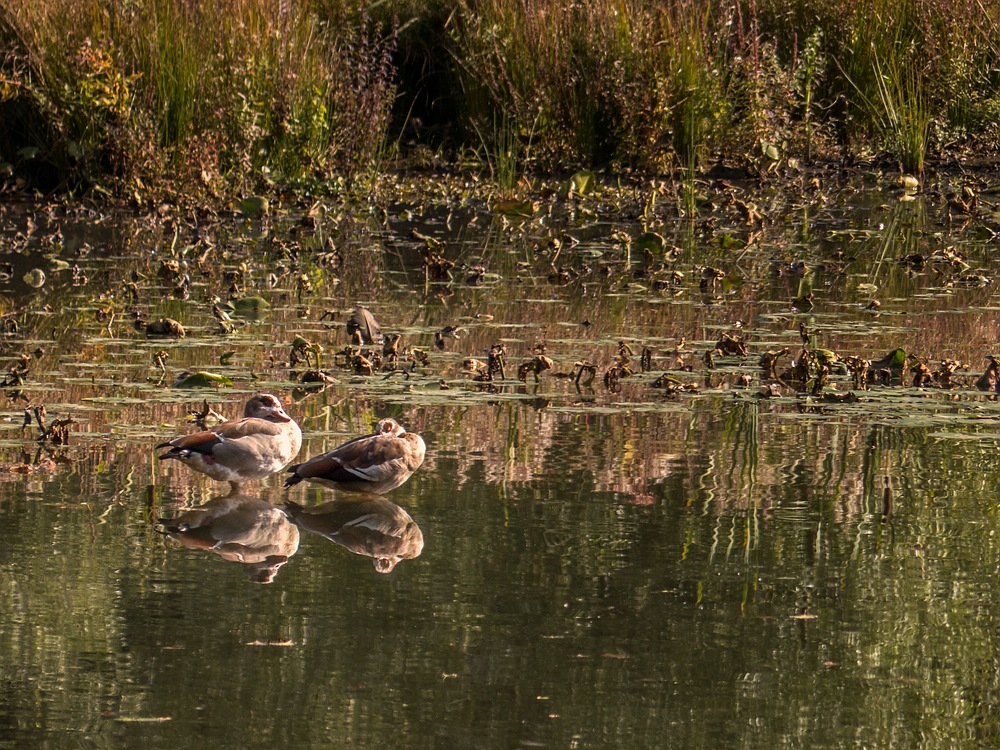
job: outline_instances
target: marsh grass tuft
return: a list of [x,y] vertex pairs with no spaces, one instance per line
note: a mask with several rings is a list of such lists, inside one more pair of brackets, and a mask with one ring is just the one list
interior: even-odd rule
[[886,0],[873,0],[858,5],[853,15],[848,43],[841,52],[838,67],[847,85],[844,94],[851,106],[862,133],[874,132],[881,140],[880,145],[890,151],[899,161],[904,171],[920,175],[927,151],[930,120],[925,79],[925,71],[931,61],[925,44],[922,22],[914,2],[890,3]]

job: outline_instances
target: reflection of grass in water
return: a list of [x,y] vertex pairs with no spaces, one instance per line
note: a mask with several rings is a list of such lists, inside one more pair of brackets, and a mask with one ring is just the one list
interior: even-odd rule
[[[559,261],[588,272],[581,281],[561,286],[545,279],[545,242],[559,225],[560,215],[515,231],[492,222],[482,238],[473,226],[455,223],[462,239],[454,250],[462,259],[480,252],[502,280],[486,289],[467,286],[460,277],[454,284],[431,286],[452,296],[433,300],[414,295],[407,276],[386,273],[387,253],[366,250],[374,245],[363,226],[352,242],[366,251],[345,252],[342,285],[336,292],[346,300],[362,295],[374,299],[383,323],[408,329],[407,343],[428,346],[432,331],[461,319],[466,329],[447,351],[433,355],[433,364],[409,378],[380,379],[362,387],[368,404],[357,420],[349,414],[338,418],[354,426],[388,402],[405,409],[412,402],[435,408],[457,398],[476,408],[491,395],[436,390],[439,372],[457,368],[462,357],[479,355],[498,339],[511,341],[511,373],[538,340],[546,342],[559,370],[571,370],[575,360],[590,358],[603,368],[613,359],[615,340],[652,340],[659,354],[685,335],[692,365],[700,367],[700,354],[734,318],[747,321],[753,342],[795,334],[784,320],[761,326],[753,319],[773,272],[768,260],[774,244],[740,253],[743,283],[714,308],[694,301],[697,280],[690,275],[677,299],[635,284],[639,261],[625,269],[618,260],[621,252],[600,236],[582,246],[585,251],[601,249],[610,260],[609,275],[567,245]],[[315,321],[316,311],[338,306],[327,288],[304,294],[300,308],[290,275],[269,291],[265,271],[280,258],[268,242],[258,245],[242,236],[229,237],[228,268],[244,264],[246,292],[260,291],[275,301],[269,320],[250,324],[228,337],[214,335],[210,310],[201,295],[223,289],[220,269],[206,269],[198,278],[196,295],[188,301],[166,299],[171,285],[156,279],[158,268],[148,255],[113,261],[91,256],[83,260],[92,281],[67,298],[65,276],[54,275],[46,287],[32,295],[28,306],[52,305],[55,311],[41,316],[26,311],[20,318],[28,339],[55,339],[33,371],[34,384],[53,382],[67,389],[51,399],[71,403],[124,388],[135,397],[159,403],[161,399],[185,403],[198,398],[155,387],[151,355],[158,347],[169,349],[172,375],[183,369],[211,369],[224,351],[239,352],[224,373],[235,380],[239,393],[261,388],[289,389],[289,373],[282,363],[293,336],[301,332],[328,347],[323,362],[333,361],[329,353],[346,344],[342,330],[328,331]],[[828,305],[851,286],[837,287],[829,294],[817,283],[817,311],[824,343],[842,354],[880,355],[897,344],[929,358],[945,353],[969,360],[976,367],[992,336],[993,325],[987,312],[931,316],[915,331],[907,330],[902,317],[857,318],[854,311]],[[850,269],[893,293],[915,288],[893,256],[924,248],[923,224],[927,221],[918,203],[895,203],[868,248],[848,247],[859,258]],[[116,290],[134,267],[143,278],[137,306],[147,318],[164,313],[183,319],[193,333],[182,342],[153,342],[133,331],[123,303],[110,337],[93,310],[107,283]],[[703,243],[688,223],[667,233],[667,242],[685,245],[681,269],[706,258],[725,265],[733,251]],[[896,311],[932,311],[982,303],[990,291],[952,290],[944,309],[932,298],[895,303]],[[647,380],[625,380],[626,395],[650,410],[677,408],[650,391]],[[565,406],[575,395],[550,373],[542,376],[541,394]],[[589,409],[627,410],[628,406],[604,393],[598,376],[595,404],[573,404],[583,414]],[[325,394],[352,403],[360,388],[346,385]],[[193,260],[184,236],[169,245]],[[113,412],[144,420],[126,405]],[[537,263],[528,273],[518,270],[517,261]],[[278,236],[289,224],[278,217],[273,228]],[[493,321],[476,321],[476,311],[496,315]],[[408,263],[409,248],[400,248],[397,263]],[[85,366],[64,359],[80,355],[91,362]],[[309,269],[310,255],[300,252],[301,269]],[[92,429],[105,440],[98,414]],[[122,236],[132,243],[137,232],[123,229]],[[754,476],[732,478],[752,487]],[[793,226],[774,240],[799,234]],[[843,283],[840,277],[825,276],[823,282]],[[928,274],[923,284],[940,284]],[[753,361],[741,366],[755,372]],[[350,375],[337,373],[346,384]]]
[[[872,239],[871,244],[877,249],[877,259],[869,275],[869,283],[879,288],[882,271],[899,274],[898,259],[913,253],[919,253],[922,247],[923,233],[922,229],[927,222],[923,201],[909,201],[897,200],[893,204],[887,220],[876,235]],[[893,292],[890,286],[887,291]]]
[[[716,304],[700,303],[691,274],[679,299],[621,288],[642,280],[616,262],[607,278],[598,264],[582,283],[562,287],[515,273],[487,292],[456,281],[443,299],[429,298],[400,274],[376,277],[384,259],[365,235],[345,251],[356,266],[333,297],[328,289],[296,299],[292,272],[271,291],[263,274],[251,273],[245,287],[270,296],[272,316],[229,338],[198,330],[212,318],[200,293],[221,283],[208,268],[192,301],[163,303],[161,286],[145,287],[138,306],[185,315],[194,339],[174,348],[176,357],[197,365],[227,349],[256,373],[292,391],[283,366],[262,368],[270,351],[282,358],[292,334],[304,331],[334,350],[345,334],[315,324],[319,310],[346,308],[359,294],[373,297],[386,329],[419,315],[412,340],[485,305],[498,318],[489,324],[469,323],[467,334],[410,379],[343,381],[291,405],[316,449],[339,442],[339,432],[362,431],[371,416],[394,413],[428,437],[430,457],[418,475],[391,496],[424,526],[429,544],[419,568],[399,573],[391,590],[359,578],[338,580],[350,599],[314,595],[353,567],[327,550],[304,548],[282,575],[288,596],[264,598],[253,604],[246,641],[277,621],[294,634],[357,630],[357,614],[386,629],[385,607],[412,603],[420,639],[383,639],[393,662],[404,663],[416,645],[426,653],[454,654],[455,632],[489,636],[544,632],[524,659],[537,667],[548,647],[555,665],[565,665],[568,639],[583,638],[571,653],[612,655],[578,660],[552,682],[585,686],[573,710],[592,711],[594,681],[572,679],[580,667],[597,675],[610,695],[639,674],[644,695],[663,682],[657,666],[677,659],[691,632],[672,629],[691,624],[733,654],[745,642],[767,670],[778,659],[839,659],[846,679],[889,671],[905,688],[880,692],[872,738],[898,738],[899,722],[879,729],[921,685],[944,715],[935,731],[960,733],[966,725],[961,698],[978,677],[994,631],[989,618],[973,617],[996,556],[995,438],[943,440],[941,434],[974,435],[1000,421],[1000,405],[974,393],[874,389],[860,407],[809,406],[803,399],[755,400],[753,390],[674,398],[651,392],[641,375],[625,381],[622,396],[608,396],[598,380],[587,397],[545,374],[538,390],[553,404],[536,411],[526,394],[433,389],[436,372],[497,339],[506,340],[515,361],[542,337],[563,368],[581,355],[610,358],[618,337],[658,338],[657,353],[691,330],[707,341],[739,317],[755,348],[795,333],[793,318],[763,325],[754,314],[778,308],[760,300],[774,273],[770,260],[779,252],[823,259],[826,251],[783,242],[800,227],[775,232],[743,256],[744,288]],[[163,644],[206,653],[251,611],[223,569],[165,547],[150,521],[183,503],[199,504],[217,492],[217,485],[176,472],[165,479],[149,449],[165,430],[174,435],[193,396],[150,386],[142,370],[153,345],[123,323],[104,342],[91,304],[146,260],[89,259],[92,281],[73,310],[57,304],[68,288],[59,281],[30,298],[22,336],[7,339],[9,357],[44,340],[46,362],[33,372],[32,395],[93,410],[54,474],[0,483],[5,518],[10,519],[7,645],[61,714],[69,685],[76,708],[90,716],[107,709],[107,698],[150,681],[131,664],[154,664]],[[905,311],[948,311],[921,321],[920,339],[981,352],[995,328],[992,311],[968,312],[971,297],[953,289],[944,305],[917,299],[895,302]],[[817,286],[822,343],[854,350],[903,337],[886,316],[872,321],[833,303],[851,303],[851,285]],[[852,241],[858,278],[885,279],[894,253]],[[490,256],[534,260],[549,225],[489,249]],[[319,677],[306,683],[340,695],[312,639],[294,650]],[[267,266],[269,243],[237,250],[228,242],[224,268]],[[898,502],[892,528],[876,519],[881,479],[892,467]],[[80,355],[106,367],[106,385],[62,379]],[[683,269],[706,257],[733,258],[690,234]],[[260,491],[274,504],[284,496],[275,476]],[[928,623],[963,622],[962,640]],[[657,660],[616,659],[616,649],[660,656]],[[465,227],[468,244],[455,252],[479,252],[480,237]],[[838,227],[872,220],[866,211],[830,223]],[[562,260],[582,268],[586,258],[566,249]],[[639,506],[632,493],[644,484],[652,502]],[[885,237],[903,231],[882,213]],[[428,595],[446,603],[428,618]],[[616,252],[599,228],[596,247]],[[230,412],[243,395],[222,393]],[[754,357],[729,367],[757,371]],[[506,664],[520,652],[500,642]],[[63,666],[78,663],[86,655],[85,676]],[[187,628],[178,635],[176,614],[183,611]],[[859,624],[879,637],[858,640]],[[295,272],[311,262],[300,249]],[[401,240],[399,258],[416,253]],[[919,213],[911,235],[920,246]],[[648,705],[634,719],[648,725]],[[287,224],[270,228],[279,241]],[[136,400],[93,402],[95,396]]]

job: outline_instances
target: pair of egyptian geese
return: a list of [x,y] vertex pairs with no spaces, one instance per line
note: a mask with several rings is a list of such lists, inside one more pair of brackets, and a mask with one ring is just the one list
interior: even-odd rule
[[[235,491],[244,482],[262,479],[284,468],[299,452],[302,440],[301,430],[273,394],[260,394],[247,401],[242,419],[224,422],[211,429],[179,437],[155,446],[170,449],[160,459],[177,459],[191,468],[220,481],[228,481]],[[304,480],[325,486],[350,491],[383,494],[402,485],[422,463],[425,455],[425,443],[419,435],[407,431],[392,418],[379,420],[373,434],[355,438],[333,450],[288,468],[292,475],[286,479],[285,486],[290,487]]]

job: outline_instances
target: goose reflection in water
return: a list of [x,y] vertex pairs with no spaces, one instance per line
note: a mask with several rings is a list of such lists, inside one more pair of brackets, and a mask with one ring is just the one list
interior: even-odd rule
[[186,511],[174,519],[159,519],[163,532],[188,548],[209,550],[227,560],[240,563],[251,580],[260,583],[271,583],[282,565],[298,551],[300,534],[298,528],[290,522],[284,512],[265,500],[236,492],[226,496],[214,498],[203,505]]
[[287,500],[285,508],[292,521],[304,530],[324,537],[357,554],[372,557],[375,570],[381,573],[390,573],[401,560],[417,558],[421,553],[424,543],[422,530],[404,509],[380,495],[366,495],[342,498],[314,507],[305,507]]

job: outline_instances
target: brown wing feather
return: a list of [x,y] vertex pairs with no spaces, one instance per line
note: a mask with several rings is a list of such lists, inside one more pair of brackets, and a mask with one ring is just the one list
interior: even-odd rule
[[237,439],[253,435],[277,436],[283,433],[283,426],[265,419],[252,417],[225,423],[216,427],[211,431],[228,440]]
[[201,432],[192,433],[157,445],[156,448],[163,448],[168,447],[172,449],[172,452],[185,451],[183,450],[205,452],[210,451],[212,446],[219,442],[219,436],[213,431],[199,431]]
[[423,461],[425,449],[424,443],[419,436],[408,433],[401,434],[381,433],[356,438],[331,451],[289,468],[292,475],[286,481],[286,486],[293,486],[303,480],[312,480],[322,483],[331,483],[348,489],[352,487],[356,490],[365,487],[377,492],[389,491],[404,482]]
[[423,462],[425,455],[426,447],[422,438],[418,434],[407,432],[402,436],[402,440],[406,441],[408,445],[406,458],[408,467],[411,471],[415,471]]
[[[402,458],[406,452],[406,444],[392,436],[368,435],[351,440],[333,451],[323,454],[291,469],[301,478],[323,477],[335,481],[365,481],[365,474],[381,465],[387,465]],[[372,482],[379,477],[371,477]]]
[[315,457],[304,463],[289,468],[300,478],[305,479],[321,476],[326,477],[334,481],[342,481],[355,480],[359,478],[343,469],[343,464],[339,459],[329,454]]
[[391,462],[403,458],[407,450],[406,444],[394,436],[377,436],[365,446],[354,462],[354,467],[360,470],[366,470],[374,466]]
[[282,433],[282,426],[260,418],[245,418],[225,422],[218,425],[212,429],[189,434],[157,445],[156,448],[170,447],[176,450],[190,450],[202,452],[210,451],[212,447],[222,440],[234,440],[252,435],[276,436]]

